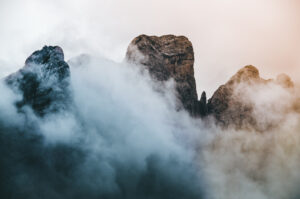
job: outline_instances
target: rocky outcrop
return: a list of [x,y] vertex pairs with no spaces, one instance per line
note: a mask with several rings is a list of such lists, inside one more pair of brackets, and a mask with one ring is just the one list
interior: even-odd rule
[[264,131],[277,125],[273,120],[266,118],[264,122],[260,125],[256,115],[252,113],[254,108],[258,108],[255,105],[255,92],[251,91],[251,97],[246,91],[246,89],[257,86],[260,86],[259,89],[269,89],[274,87],[267,84],[276,84],[281,86],[285,89],[292,88],[294,84],[288,76],[284,74],[279,75],[276,80],[271,79],[267,80],[260,77],[258,69],[253,66],[249,65],[239,70],[235,75],[231,77],[229,81],[223,85],[222,85],[215,91],[213,95],[208,101],[207,108],[208,106],[208,114],[212,116],[216,119],[217,124],[224,128],[231,127],[237,129],[249,129],[259,131]]
[[16,92],[21,94],[22,99],[16,104],[20,112],[27,106],[31,107],[36,114],[43,117],[46,113],[55,112],[66,109],[70,103],[69,80],[70,73],[68,64],[64,60],[64,54],[62,49],[57,46],[46,46],[41,50],[35,51],[32,55],[28,57],[23,68],[15,73],[8,76],[5,80],[8,85]]
[[232,77],[230,79],[226,84],[222,85],[215,91],[213,95],[208,101],[208,113],[214,117],[219,125],[223,127],[233,126],[239,128],[248,124],[255,125],[255,121],[251,114],[252,108],[251,104],[244,104],[246,103],[234,95],[234,91],[237,85],[243,83],[250,84],[259,82],[263,80],[259,76],[259,71],[253,66],[249,65],[241,69]]
[[198,108],[196,109],[196,113],[202,117],[206,116],[208,113],[207,100],[206,96],[206,92],[204,90],[201,95],[200,101],[198,101]]
[[[246,66],[241,69],[224,84],[217,89],[211,98],[207,101],[205,92],[202,93],[200,100],[198,100],[194,75],[194,54],[192,44],[186,37],[182,36],[167,35],[159,37],[154,36],[140,35],[133,40],[129,46],[127,52],[126,57],[129,62],[144,66],[149,72],[153,79],[162,82],[166,81],[172,78],[175,80],[178,100],[181,106],[187,110],[194,117],[203,117],[208,116],[216,121],[217,125],[226,128],[231,127],[237,129],[249,129],[259,131],[263,131],[274,126],[274,120],[267,118],[265,122],[258,121],[254,113],[256,108],[255,103],[255,91],[248,97],[246,91],[257,86],[267,90],[275,84],[279,85],[283,88],[288,90],[288,92],[292,92],[294,85],[292,81],[287,75],[283,74],[279,75],[275,80],[272,79],[266,80],[260,77],[258,69],[251,65]],[[299,99],[292,107],[299,107]]]
[[130,44],[127,51],[126,58],[128,61],[136,64],[144,65],[148,70],[150,74],[155,80],[162,81],[166,81],[172,78],[175,80],[176,84],[177,95],[181,105],[193,115],[199,115],[202,107],[204,98],[202,100],[202,106],[198,100],[194,75],[194,54],[192,44],[186,37],[182,36],[167,35],[159,37],[155,36],[140,35],[133,40]]
[[293,82],[289,76],[285,74],[279,74],[276,79],[275,81],[279,84],[285,88],[292,88],[294,87],[294,83]]

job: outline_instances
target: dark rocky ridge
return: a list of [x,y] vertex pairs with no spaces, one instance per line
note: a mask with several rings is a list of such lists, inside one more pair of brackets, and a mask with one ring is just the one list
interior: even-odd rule
[[143,65],[149,70],[150,74],[155,80],[162,81],[166,81],[172,78],[175,80],[178,99],[183,107],[190,113],[195,116],[201,114],[199,113],[205,114],[205,110],[203,102],[205,95],[204,93],[201,103],[198,100],[194,75],[194,54],[192,44],[187,38],[183,36],[165,35],[160,37],[154,36],[140,35],[131,42],[127,50],[126,59],[130,62]]
[[16,104],[20,112],[26,105],[31,107],[37,115],[42,116],[49,112],[57,112],[66,109],[70,103],[69,80],[70,72],[68,64],[64,60],[63,50],[57,46],[45,46],[43,49],[36,51],[26,59],[24,67],[15,73],[8,76],[5,80],[10,87],[16,92],[21,93],[22,99]]

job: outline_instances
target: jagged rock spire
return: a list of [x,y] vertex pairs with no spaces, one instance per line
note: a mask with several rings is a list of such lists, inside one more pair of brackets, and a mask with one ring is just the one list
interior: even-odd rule
[[197,108],[198,99],[197,95],[196,86],[194,75],[194,55],[192,43],[187,38],[183,36],[165,35],[160,37],[154,36],[140,35],[133,40],[130,44],[127,51],[126,58],[128,61],[137,64],[144,65],[148,70],[154,79],[160,81],[165,81],[171,78],[175,79],[178,98],[184,108],[192,115],[199,115]]
[[15,92],[19,92],[22,96],[22,100],[18,101],[17,105],[20,111],[27,106],[31,107],[37,115],[42,116],[50,112],[57,112],[66,109],[69,103],[69,79],[70,73],[68,64],[64,60],[63,50],[57,46],[45,46],[40,50],[36,51],[26,59],[25,66],[15,73],[9,76],[5,79],[7,83]]

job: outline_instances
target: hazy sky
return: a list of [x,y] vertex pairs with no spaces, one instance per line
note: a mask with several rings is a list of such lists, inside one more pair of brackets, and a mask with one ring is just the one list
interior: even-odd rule
[[110,58],[121,62],[125,55],[127,46],[133,38],[140,34],[159,35],[168,34],[185,35],[192,41],[195,53],[195,73],[198,91],[207,90],[209,97],[218,86],[226,81],[241,67],[248,64],[252,64],[258,67],[263,77],[268,78],[282,72],[289,74],[294,79],[298,78],[300,70],[300,2],[296,0],[189,0],[182,1],[176,0],[97,0],[50,0],[46,1],[36,0],[0,0],[0,61],[0,76],[15,70],[22,65],[27,56],[44,45],[59,45],[64,49],[67,59],[82,53],[89,53]]

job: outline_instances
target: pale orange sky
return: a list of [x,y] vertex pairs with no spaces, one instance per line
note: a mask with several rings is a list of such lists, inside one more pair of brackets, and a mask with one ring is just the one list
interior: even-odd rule
[[189,0],[182,1],[176,0],[89,0],[50,0],[46,1],[32,0],[0,0],[0,70],[10,72],[21,66],[27,56],[33,51],[40,48],[44,45],[58,45],[62,46],[68,59],[81,53],[89,53],[110,58],[120,62],[124,57],[129,42],[136,36],[140,34],[159,35],[168,34],[185,35],[192,41],[195,53],[195,73],[198,91],[207,90],[209,97],[219,85],[223,83],[241,67],[248,64],[252,64],[258,67],[264,78],[274,77],[279,73],[284,72],[290,75],[294,80],[299,79],[300,65],[300,2],[296,0]]

